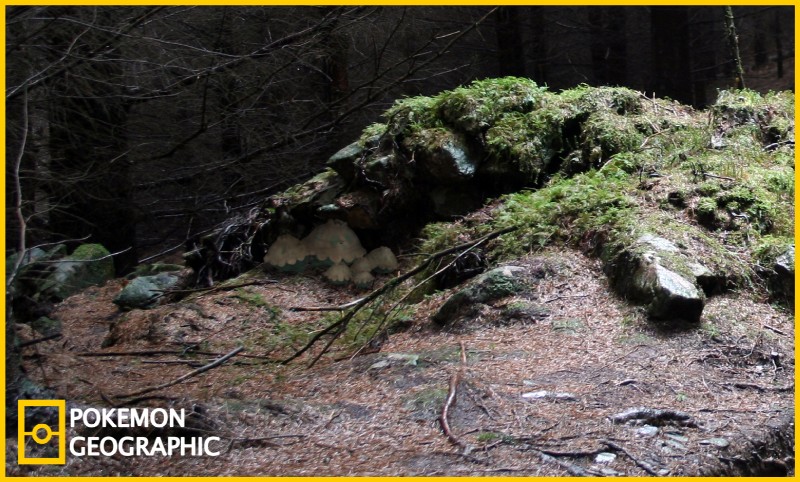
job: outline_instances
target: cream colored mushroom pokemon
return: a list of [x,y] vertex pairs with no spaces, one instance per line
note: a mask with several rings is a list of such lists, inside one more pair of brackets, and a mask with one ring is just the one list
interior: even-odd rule
[[369,260],[365,257],[360,257],[353,261],[351,265],[351,270],[354,274],[359,273],[366,272],[368,273],[372,271],[372,265]]
[[302,271],[305,267],[308,252],[303,242],[291,235],[281,235],[273,242],[264,258],[264,262],[273,267],[281,271],[296,272]]
[[330,267],[323,275],[323,277],[333,284],[338,285],[347,285],[351,280],[352,276],[350,268],[344,262],[339,262]]
[[387,247],[383,246],[372,250],[366,257],[371,264],[375,272],[386,274],[391,272],[397,269],[398,265],[397,259],[391,250]]
[[357,288],[362,289],[367,289],[372,287],[375,277],[368,271],[362,271],[358,272],[354,272],[353,277],[353,282]]
[[341,262],[350,263],[356,259],[365,255],[366,251],[362,246],[356,234],[348,226],[345,222],[338,220],[330,220],[316,228],[303,240],[310,254],[315,257],[320,264],[328,265]]

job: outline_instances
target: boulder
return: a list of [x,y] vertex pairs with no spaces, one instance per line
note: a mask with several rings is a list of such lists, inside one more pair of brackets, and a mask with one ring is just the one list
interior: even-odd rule
[[618,293],[632,301],[646,305],[648,314],[654,320],[682,320],[692,322],[699,322],[705,303],[705,288],[712,292],[719,283],[718,277],[704,265],[690,259],[688,255],[673,242],[665,238],[646,233],[639,236],[631,246],[606,259],[605,269]]
[[55,264],[54,270],[44,282],[40,291],[46,293],[56,299],[62,300],[90,286],[99,285],[113,278],[115,274],[113,260],[108,250],[100,244],[85,244],[80,246],[71,254]]
[[519,292],[528,285],[524,278],[525,268],[509,265],[496,268],[482,274],[473,280],[465,287],[450,296],[433,316],[433,321],[441,325],[445,325],[472,311],[479,304],[488,303]]
[[424,130],[409,138],[407,142],[410,151],[412,151],[422,173],[427,176],[430,184],[443,184],[453,182],[465,181],[471,179],[477,170],[480,158],[473,153],[464,135],[442,128]]
[[124,287],[118,295],[112,301],[123,310],[137,309],[147,309],[156,305],[158,301],[163,295],[165,290],[174,289],[180,284],[181,278],[177,272],[166,272],[151,276],[141,276],[134,279]]

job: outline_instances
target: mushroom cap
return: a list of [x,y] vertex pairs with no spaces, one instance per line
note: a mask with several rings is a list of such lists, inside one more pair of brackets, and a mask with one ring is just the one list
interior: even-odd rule
[[302,242],[293,236],[284,234],[278,237],[269,248],[264,258],[264,262],[276,268],[281,268],[303,262],[308,254],[306,247]]
[[339,285],[346,284],[351,280],[352,276],[350,268],[346,264],[339,262],[330,267],[323,275],[329,282]]
[[365,257],[358,257],[351,265],[351,269],[352,273],[361,273],[365,272],[369,273],[372,269],[372,263]]
[[371,251],[366,257],[370,262],[374,269],[379,272],[387,273],[397,269],[398,265],[397,259],[393,253],[388,247],[382,246]]
[[368,271],[356,272],[353,277],[353,281],[356,286],[361,289],[369,288],[372,284],[376,278]]
[[338,220],[330,220],[324,224],[316,227],[304,240],[310,254],[314,255],[318,260],[323,261],[329,260],[334,263],[344,262],[349,263],[365,254],[366,250],[362,246],[356,234],[348,226],[345,222]]

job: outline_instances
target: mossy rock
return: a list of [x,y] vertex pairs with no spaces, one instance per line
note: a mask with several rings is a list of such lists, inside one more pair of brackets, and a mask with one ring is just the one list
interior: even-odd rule
[[166,290],[173,289],[180,283],[181,278],[173,273],[161,273],[153,276],[141,276],[136,278],[126,285],[116,297],[112,301],[123,310],[138,309],[146,309],[155,306],[160,298],[164,296]]
[[76,248],[74,252],[57,263],[52,273],[44,282],[40,291],[47,293],[57,299],[62,300],[90,286],[100,285],[113,278],[115,274],[113,260],[109,251],[100,244],[85,244]]
[[449,324],[464,314],[471,311],[479,304],[492,302],[519,292],[527,286],[524,276],[525,269],[517,266],[502,266],[486,272],[469,282],[468,286],[451,295],[433,316],[432,320],[441,325]]

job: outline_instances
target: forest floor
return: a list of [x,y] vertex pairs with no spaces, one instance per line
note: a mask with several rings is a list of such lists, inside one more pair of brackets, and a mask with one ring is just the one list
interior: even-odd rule
[[[292,307],[338,306],[360,296],[349,289],[330,287],[314,276],[259,273],[265,283],[202,293],[151,310],[122,313],[110,302],[124,281],[117,280],[66,299],[52,314],[63,324],[63,338],[24,348],[24,366],[29,376],[72,403],[94,406],[174,406],[195,411],[195,426],[223,438],[220,457],[69,457],[65,466],[18,466],[9,457],[7,475],[45,476],[380,475],[560,476],[565,475],[782,475],[793,473],[794,415],[794,325],[791,313],[747,291],[709,298],[701,324],[666,332],[610,291],[599,262],[576,251],[552,249],[510,263],[533,271],[546,262],[550,269],[529,290],[480,309],[480,314],[455,326],[439,328],[429,320],[448,292],[431,295],[407,312],[404,328],[354,357],[355,347],[344,339],[309,369],[314,350],[286,365],[275,362],[292,354],[312,332],[337,320],[338,312],[292,311]],[[246,349],[222,365],[170,387],[140,396],[120,396],[173,380],[242,345]],[[452,435],[449,439],[441,427],[444,406]],[[9,454],[16,453],[14,440],[8,438]],[[21,329],[22,340],[35,336]],[[634,408],[648,409],[621,415]]]

